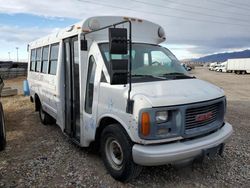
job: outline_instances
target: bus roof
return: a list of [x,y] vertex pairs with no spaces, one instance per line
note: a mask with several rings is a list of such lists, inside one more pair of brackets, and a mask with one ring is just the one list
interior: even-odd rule
[[[59,42],[63,39],[77,35],[83,33],[87,33],[94,30],[110,25],[127,20],[130,20],[132,24],[132,42],[141,42],[145,43],[158,44],[165,41],[165,34],[163,28],[159,25],[152,22],[140,19],[134,18],[123,17],[115,16],[99,16],[97,17],[91,17],[87,19],[63,29],[57,32],[44,37],[34,41],[29,44],[30,48],[35,48],[58,42]],[[108,41],[108,30],[102,30],[88,34],[86,37],[95,41]],[[128,23],[125,23],[116,27],[128,28]]]

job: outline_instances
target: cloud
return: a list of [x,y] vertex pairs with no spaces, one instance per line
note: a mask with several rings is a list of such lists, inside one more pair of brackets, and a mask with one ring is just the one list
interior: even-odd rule
[[[102,14],[104,15],[115,14],[119,14],[120,10],[115,10],[113,8],[111,13],[110,10],[112,10],[108,8],[101,5],[95,5],[91,3],[82,2],[78,0],[60,0],[60,2],[56,1],[46,0],[41,1],[19,0],[12,0],[10,1],[0,0],[0,12],[3,13],[15,14],[20,13],[27,13],[40,16],[44,16],[50,18],[56,17],[67,18],[76,18],[81,19],[85,17],[93,16]],[[115,1],[114,0],[111,4],[115,3]],[[124,14],[127,11],[123,11]],[[94,1],[97,2],[98,4],[98,1]]]
[[0,49],[0,60],[8,60],[9,58],[9,53],[10,51],[12,61],[13,60],[15,60],[16,52],[16,47],[19,47],[19,59],[22,61],[27,61],[27,44],[32,41],[43,36],[47,35],[52,32],[57,32],[58,28],[53,29],[53,30],[49,29],[34,27],[28,28],[24,28],[16,26],[12,26],[0,25],[0,44],[1,42]]
[[[187,53],[195,56],[199,56],[220,51],[225,51],[235,49],[250,48],[250,23],[245,21],[250,19],[250,14],[245,5],[250,4],[248,0],[236,1],[232,3],[221,0],[216,1],[200,0],[181,1],[173,0],[157,0],[153,1],[139,0],[141,2],[130,0],[104,0],[100,1],[96,0],[63,0],[57,1],[45,0],[41,1],[19,0],[12,0],[10,1],[0,0],[0,13],[14,14],[23,13],[45,17],[49,19],[56,19],[61,22],[66,18],[70,18],[83,19],[91,16],[104,15],[115,15],[137,17],[155,22],[163,26],[167,35],[167,44],[174,44],[183,47],[183,55],[178,56],[184,59]],[[17,42],[27,41],[45,34],[49,32],[44,28],[31,28],[33,31],[31,36],[24,34],[26,28],[18,28],[21,32],[12,32],[7,35],[8,28],[2,26],[0,33],[0,37],[6,37],[7,41]],[[180,55],[181,49],[178,49]],[[149,5],[150,3],[157,6]]]
[[0,41],[1,41],[19,44],[28,43],[34,40],[50,33],[58,30],[58,28],[52,29],[54,30],[49,29],[34,27],[28,28],[24,28],[16,26],[12,26],[0,25]]

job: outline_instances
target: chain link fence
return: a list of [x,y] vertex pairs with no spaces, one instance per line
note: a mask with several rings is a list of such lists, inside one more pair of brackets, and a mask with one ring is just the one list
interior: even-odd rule
[[27,76],[27,69],[25,68],[0,68],[0,77],[1,75],[2,79],[6,79],[13,78],[21,76]]

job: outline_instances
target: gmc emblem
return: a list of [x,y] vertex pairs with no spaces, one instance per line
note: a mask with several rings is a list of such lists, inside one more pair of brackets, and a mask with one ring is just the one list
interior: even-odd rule
[[212,112],[209,112],[201,114],[195,116],[195,120],[198,122],[204,121],[209,119],[212,118],[213,113]]

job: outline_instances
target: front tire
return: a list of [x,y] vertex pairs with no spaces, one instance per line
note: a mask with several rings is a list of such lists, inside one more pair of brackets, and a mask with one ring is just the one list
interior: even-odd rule
[[115,179],[122,182],[126,182],[138,176],[142,170],[142,166],[137,165],[133,161],[132,154],[132,150],[133,144],[132,142],[125,131],[121,128],[119,124],[111,124],[104,129],[101,135],[101,151],[102,157],[104,164],[108,171],[114,179]]
[[5,123],[3,111],[1,104],[0,105],[0,151],[4,150],[6,145],[6,134]]

